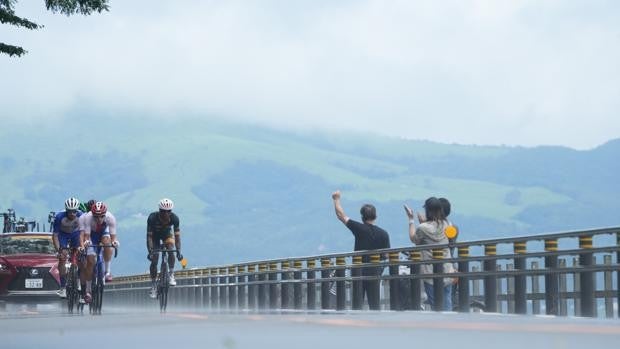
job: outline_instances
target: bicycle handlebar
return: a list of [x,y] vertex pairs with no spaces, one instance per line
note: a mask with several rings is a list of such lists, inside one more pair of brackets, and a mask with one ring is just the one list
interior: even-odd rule
[[118,253],[118,247],[111,244],[103,244],[101,243],[96,246],[97,247],[101,247],[101,248],[105,247],[109,247],[114,248],[115,253],[114,254],[114,258],[116,258]]

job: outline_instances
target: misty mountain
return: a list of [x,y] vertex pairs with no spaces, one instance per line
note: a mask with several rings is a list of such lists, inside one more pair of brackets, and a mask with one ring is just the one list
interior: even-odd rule
[[77,196],[81,201],[93,198],[105,201],[118,220],[122,249],[113,267],[116,274],[147,271],[145,243],[146,217],[156,209],[159,198],[168,197],[175,201],[175,212],[180,216],[184,254],[192,266],[224,264],[261,259],[349,251],[353,246],[353,236],[335,217],[330,194],[337,189],[342,190],[345,213],[359,220],[359,207],[368,201],[378,206],[378,224],[389,231],[393,247],[408,245],[407,222],[402,206],[405,202],[418,211],[428,196],[446,196],[453,204],[451,220],[460,226],[462,240],[467,240],[619,225],[620,188],[615,178],[619,172],[620,140],[614,140],[586,152],[562,147],[538,147],[534,148],[462,145],[407,140],[357,133],[281,131],[258,126],[188,118],[174,121],[139,118],[135,116],[81,115],[35,125],[24,122],[5,123],[0,131],[0,184],[0,212],[14,207],[18,215],[43,221],[49,212],[60,210],[67,196]]

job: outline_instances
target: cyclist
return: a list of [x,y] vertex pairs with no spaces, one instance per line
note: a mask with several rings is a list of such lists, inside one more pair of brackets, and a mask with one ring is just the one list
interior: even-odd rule
[[67,272],[65,264],[68,257],[67,250],[60,250],[60,248],[68,245],[72,248],[84,248],[80,238],[79,222],[79,218],[82,214],[78,209],[80,204],[78,199],[71,197],[64,202],[65,211],[57,213],[54,218],[53,234],[52,238],[54,246],[57,252],[58,260],[58,268],[60,276],[60,288],[56,293],[62,298],[66,298],[66,276]]
[[80,203],[79,208],[79,210],[83,213],[89,213],[92,206],[96,201],[97,200],[92,199],[85,203]]
[[[150,261],[150,274],[152,282],[152,286],[150,292],[150,298],[157,298],[156,280],[157,276],[157,267],[159,254],[152,251],[155,249],[160,249],[162,241],[169,250],[176,246],[176,257],[180,262],[183,258],[181,251],[181,244],[179,223],[180,223],[178,216],[172,211],[174,205],[173,201],[167,198],[163,198],[158,203],[159,210],[150,214],[147,220],[147,236],[146,238],[148,253],[147,257]],[[169,284],[175,287],[176,283],[173,272],[175,261],[174,255],[168,253],[168,260],[170,273]]]
[[[111,244],[116,247],[120,246],[120,242],[116,239],[116,218],[108,211],[105,202],[98,201],[91,206],[91,210],[80,218],[80,225],[83,236],[84,246],[87,247],[87,253],[86,268],[83,274],[82,282],[85,283],[85,291],[84,299],[86,303],[90,303],[92,298],[91,294],[92,278],[93,269],[96,262],[96,246],[100,243],[107,245]],[[111,261],[113,253],[113,248],[109,247],[104,247],[103,255],[104,265],[105,281],[108,282],[112,281],[111,268]]]

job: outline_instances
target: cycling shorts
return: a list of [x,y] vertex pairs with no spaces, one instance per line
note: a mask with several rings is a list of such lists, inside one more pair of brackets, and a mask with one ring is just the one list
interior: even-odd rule
[[174,233],[171,231],[164,233],[156,233],[158,232],[153,233],[153,248],[156,249],[160,249],[161,247],[161,242],[163,241],[164,243],[168,242],[174,244],[175,240],[174,237]]
[[111,236],[107,228],[106,230],[101,233],[93,232],[91,233],[90,238],[91,242],[91,246],[88,247],[87,251],[87,255],[96,255],[96,251],[95,247],[99,244],[104,236]]
[[76,230],[71,233],[65,233],[61,232],[57,234],[59,245],[62,248],[69,246],[71,248],[76,248],[80,246],[80,230]]

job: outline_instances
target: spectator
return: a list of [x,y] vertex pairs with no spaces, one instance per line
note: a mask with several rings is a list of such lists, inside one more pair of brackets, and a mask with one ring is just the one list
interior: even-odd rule
[[[409,236],[411,241],[415,244],[419,246],[438,244],[448,244],[448,239],[445,234],[444,229],[450,225],[445,216],[440,200],[434,197],[425,200],[425,217],[418,213],[420,224],[416,229],[414,218],[414,213],[412,209],[405,205],[405,209],[409,222]],[[452,278],[445,278],[444,284],[443,301],[443,310],[452,310]],[[428,298],[428,301],[435,311],[434,302],[433,279],[423,279],[424,288]],[[423,264],[420,269],[422,274],[433,274],[433,264]],[[422,260],[433,260],[432,249],[422,250]],[[452,263],[443,263],[443,273],[451,273],[455,271]],[[443,248],[443,256],[445,259],[450,258],[450,252],[448,248]]]
[[[381,228],[374,224],[377,218],[376,209],[373,205],[366,204],[361,207],[360,211],[362,223],[349,218],[345,213],[340,203],[341,195],[340,191],[335,191],[332,195],[337,218],[352,232],[355,238],[354,250],[359,251],[381,249],[390,247],[389,234]],[[364,296],[368,298],[369,309],[374,310],[380,310],[380,283],[378,279],[376,280],[366,280],[362,281],[362,290],[361,299],[363,303]],[[362,269],[362,276],[380,276],[382,271],[382,267],[367,267]],[[370,257],[368,254],[362,257],[362,263],[370,263]]]

